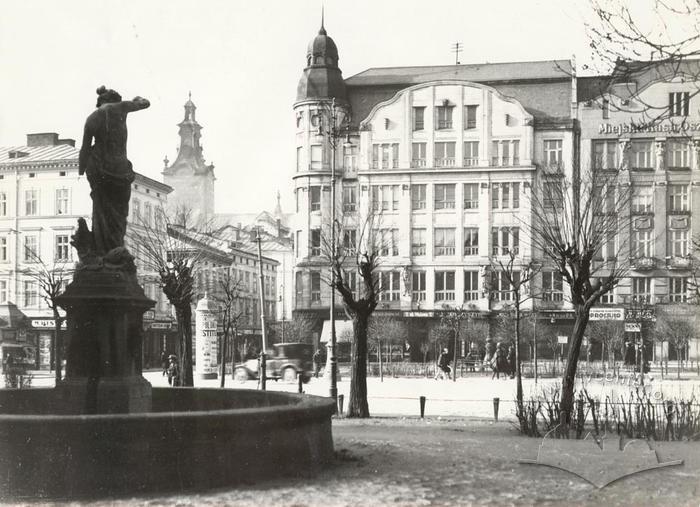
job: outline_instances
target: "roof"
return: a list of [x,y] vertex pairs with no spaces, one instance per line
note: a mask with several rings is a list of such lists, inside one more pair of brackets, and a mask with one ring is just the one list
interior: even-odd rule
[[147,185],[166,194],[172,193],[173,188],[168,185],[151,178],[139,173],[135,173],[135,182]]
[[549,60],[545,61],[490,63],[457,65],[371,68],[344,80],[348,86],[385,85],[393,85],[398,84],[409,85],[432,81],[449,79],[470,81],[483,83],[490,82],[548,80],[554,79],[567,80],[571,78],[572,72],[571,62],[567,60]]
[[19,327],[26,321],[27,317],[14,303],[8,302],[8,303],[0,305],[0,326],[5,327],[14,328]]
[[[0,147],[0,164],[20,164],[63,160],[64,161],[73,161],[77,163],[78,159],[79,150],[76,148],[67,144],[59,145],[33,146],[18,146]],[[13,152],[18,154],[19,156],[11,158]]]

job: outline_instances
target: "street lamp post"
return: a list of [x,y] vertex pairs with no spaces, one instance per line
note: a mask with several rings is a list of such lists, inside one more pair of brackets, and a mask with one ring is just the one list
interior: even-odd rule
[[338,141],[343,134],[346,117],[344,109],[337,106],[335,98],[332,98],[329,107],[327,102],[322,104],[329,108],[329,120],[325,132],[323,128],[323,118],[319,122],[319,135],[327,136],[331,151],[331,219],[330,258],[331,278],[330,317],[331,336],[330,353],[330,397],[337,401],[337,358],[336,354],[337,344],[335,317],[335,264],[337,260],[336,215],[336,161]]
[[264,281],[261,242],[261,232],[258,226],[256,236],[258,255],[259,279],[260,309],[261,327],[262,349],[260,355],[260,368],[259,375],[261,383],[261,389],[266,391],[266,347],[267,347],[265,319],[265,304]]

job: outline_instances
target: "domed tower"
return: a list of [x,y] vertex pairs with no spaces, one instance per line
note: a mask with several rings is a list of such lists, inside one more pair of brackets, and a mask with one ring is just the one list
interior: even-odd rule
[[184,106],[185,112],[184,119],[179,125],[180,146],[175,161],[169,165],[166,157],[162,173],[164,182],[175,190],[168,198],[168,207],[170,212],[185,211],[191,211],[193,217],[200,217],[205,220],[211,218],[214,212],[214,165],[206,163],[203,156],[203,148],[200,143],[202,126],[196,121],[196,105],[191,101],[191,92]]
[[331,204],[332,159],[335,152],[335,186],[336,210],[341,209],[343,172],[344,136],[332,138],[329,134],[334,119],[336,127],[342,126],[351,113],[345,83],[338,65],[339,57],[336,44],[326,31],[322,18],[320,30],[307,47],[306,64],[297,88],[297,97],[293,107],[296,124],[296,172],[294,178],[296,213],[293,223],[294,231],[296,272],[295,277],[295,309],[320,311],[327,315],[330,294],[327,286],[320,284],[321,272],[327,270],[321,246],[321,229],[330,222]]

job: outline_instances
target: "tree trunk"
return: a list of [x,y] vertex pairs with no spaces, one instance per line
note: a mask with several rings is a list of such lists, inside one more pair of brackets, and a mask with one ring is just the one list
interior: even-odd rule
[[567,357],[567,362],[562,382],[562,395],[560,407],[561,415],[560,424],[567,428],[571,421],[571,416],[573,412],[575,378],[580,350],[584,334],[589,318],[590,309],[584,305],[580,305],[575,308],[575,320],[571,337],[571,342]]
[[458,325],[454,331],[453,355],[453,365],[452,378],[453,382],[456,382],[457,364],[457,357],[458,337],[460,329]]
[[53,308],[53,314],[55,326],[54,349],[55,383],[56,387],[61,382],[62,378],[62,343],[61,330],[62,320],[56,308]]
[[378,340],[378,344],[377,348],[378,354],[379,374],[380,378],[380,382],[383,382],[383,374],[382,353],[382,349],[381,340]]
[[352,349],[352,357],[350,387],[350,397],[347,417],[352,418],[367,418],[370,416],[368,407],[367,396],[367,332],[369,315],[363,312],[357,312],[354,316],[354,325]]
[[192,331],[191,326],[192,310],[189,301],[176,309],[178,324],[180,327],[182,347],[181,345],[180,368],[180,385],[184,386],[193,387],[192,349]]
[[[521,372],[520,349],[520,294],[516,292],[515,309],[515,346],[516,374],[516,397],[518,408],[518,410],[522,411],[523,405],[523,393]],[[521,430],[526,431],[525,426]]]
[[221,355],[220,378],[220,387],[223,388],[225,387],[225,381],[226,359],[227,352],[228,332],[226,331],[222,334],[221,345]]

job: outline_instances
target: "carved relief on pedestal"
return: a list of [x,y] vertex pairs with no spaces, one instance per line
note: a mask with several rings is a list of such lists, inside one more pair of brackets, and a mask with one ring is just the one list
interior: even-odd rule
[[655,169],[661,171],[664,167],[665,145],[665,140],[657,140],[655,143],[655,155],[656,153]]

